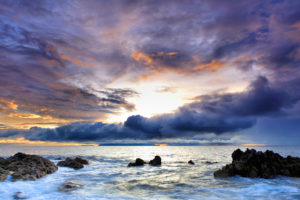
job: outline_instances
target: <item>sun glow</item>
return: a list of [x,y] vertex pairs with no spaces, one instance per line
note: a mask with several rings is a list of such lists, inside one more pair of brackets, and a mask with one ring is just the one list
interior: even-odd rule
[[129,116],[134,115],[141,115],[145,117],[150,117],[161,114],[174,112],[177,108],[191,101],[184,97],[185,96],[184,92],[180,91],[175,92],[171,90],[162,92],[160,89],[162,84],[145,84],[135,87],[135,90],[139,92],[140,96],[127,100],[135,105],[135,111],[131,112],[125,112],[121,114],[117,115],[111,115],[105,122],[124,122]]
[[162,93],[155,91],[150,88],[145,88],[146,91],[141,96],[141,97],[135,100],[136,109],[144,116],[149,117],[159,114],[172,112],[180,106],[181,106],[186,102],[174,93]]

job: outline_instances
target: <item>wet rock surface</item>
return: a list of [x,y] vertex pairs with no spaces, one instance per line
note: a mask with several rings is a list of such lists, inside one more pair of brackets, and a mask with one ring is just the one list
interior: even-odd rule
[[74,159],[72,159],[68,157],[69,158],[67,158],[63,161],[58,162],[58,164],[56,165],[64,167],[68,167],[72,168],[76,170],[80,169],[84,167],[84,164],[88,164],[88,161],[84,159],[77,157]]
[[75,190],[81,187],[83,185],[78,181],[73,180],[71,181],[67,181],[62,184],[59,188],[60,191],[63,192],[70,192]]
[[157,166],[161,165],[161,157],[159,156],[155,156],[155,158],[149,162],[150,165]]
[[88,160],[80,158],[81,157],[77,157],[74,159],[77,163],[78,162],[84,165],[85,165],[89,164]]
[[10,173],[12,177],[12,181],[21,180],[35,180],[44,176],[48,174],[54,173],[58,169],[56,165],[54,163],[47,159],[40,156],[21,153],[18,153],[6,159],[2,158],[0,160],[0,181],[5,181],[7,177]]
[[219,162],[206,161],[205,164],[209,164],[209,165],[218,163]]
[[5,181],[9,173],[8,171],[1,168],[0,169],[0,182],[3,181]]
[[267,178],[273,178],[278,175],[293,177],[300,177],[300,158],[291,156],[283,157],[277,153],[275,153],[272,151],[268,150],[264,152],[253,150],[255,149],[248,149],[244,152],[237,148],[232,154],[232,163],[225,166],[221,169],[214,172],[214,177],[229,177],[237,175],[244,177],[249,177],[253,178],[257,177],[269,179]]
[[138,158],[134,161],[136,162],[132,162],[128,164],[128,167],[138,166],[142,166],[147,163],[143,160],[139,158]]
[[195,163],[191,160],[190,161],[189,159],[188,164],[192,165],[195,165]]
[[[130,162],[128,165],[128,167],[141,166],[142,166],[147,163],[148,162],[146,162],[142,159],[140,158],[138,158],[134,161],[136,162]],[[160,166],[161,164],[161,157],[159,156],[154,156],[156,157],[147,164],[149,164],[153,166]]]

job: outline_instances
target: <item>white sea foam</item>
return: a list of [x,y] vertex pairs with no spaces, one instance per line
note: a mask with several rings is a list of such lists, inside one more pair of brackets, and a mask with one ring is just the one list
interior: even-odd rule
[[[9,156],[19,151],[38,154],[49,158],[56,163],[55,157],[77,156],[80,155],[90,160],[90,165],[86,165],[84,169],[76,170],[68,168],[60,167],[58,171],[35,181],[23,181],[11,182],[10,177],[4,182],[0,182],[0,200],[12,199],[15,194],[19,192],[29,200],[50,199],[74,200],[77,199],[234,199],[300,199],[300,178],[279,177],[274,179],[254,179],[238,177],[226,178],[222,179],[213,177],[213,171],[221,167],[231,161],[231,152],[238,147],[68,147],[64,148],[40,147],[6,147],[0,147],[3,156]],[[160,155],[164,164],[160,167],[152,167],[147,165],[143,167],[127,168],[128,162],[133,160],[138,157],[148,160],[152,159],[156,155]],[[294,156],[300,156],[299,147],[267,147],[284,155],[291,154]],[[60,191],[59,188],[64,182],[72,180],[77,181],[82,186],[77,189],[67,192]],[[192,166],[186,163],[191,159],[197,164]],[[206,161],[217,162],[212,164],[207,164]]]

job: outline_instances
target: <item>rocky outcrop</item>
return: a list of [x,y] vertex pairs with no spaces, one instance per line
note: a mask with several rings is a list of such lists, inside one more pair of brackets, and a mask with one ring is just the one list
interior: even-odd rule
[[257,151],[253,149],[250,150],[248,149],[244,152],[237,148],[232,154],[232,163],[225,166],[221,169],[214,172],[214,177],[228,177],[232,176],[239,175],[243,177],[248,177],[255,178],[253,177],[268,178],[272,178],[278,175],[288,176],[293,177],[300,177],[300,158],[296,157],[288,156],[285,158],[274,152],[269,150],[265,151],[266,152]]
[[142,166],[147,163],[143,160],[139,158],[138,158],[134,161],[136,162],[132,162],[128,164],[128,167],[138,166]]
[[157,166],[161,165],[161,157],[159,156],[155,156],[155,158],[149,162],[150,165]]
[[188,164],[192,165],[195,165],[195,163],[191,160],[190,161],[189,159]]
[[21,180],[35,180],[53,172],[57,171],[57,167],[54,163],[47,159],[40,156],[34,155],[30,155],[22,153],[18,153],[13,156],[6,159],[2,158],[0,160],[0,181],[4,181],[10,173],[12,177],[12,181]]
[[67,158],[63,161],[58,162],[58,164],[56,165],[64,167],[68,167],[72,168],[76,170],[80,169],[84,167],[84,164],[88,164],[88,161],[84,159],[77,157],[74,159],[72,159],[68,157],[69,158]]

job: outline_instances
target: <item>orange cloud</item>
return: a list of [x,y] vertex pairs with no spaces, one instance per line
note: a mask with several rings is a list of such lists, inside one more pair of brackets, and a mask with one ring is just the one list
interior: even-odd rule
[[38,145],[47,146],[80,146],[85,145],[94,146],[98,146],[98,144],[92,143],[91,144],[87,143],[83,143],[67,142],[57,142],[39,141],[34,141],[28,140],[23,137],[18,137],[20,138],[8,139],[0,139],[0,144],[12,144],[29,145],[33,145],[40,146]]
[[7,108],[12,110],[16,110],[18,109],[18,105],[14,103],[16,102],[14,100],[10,100],[0,99],[0,107],[5,107],[2,109],[7,109]]
[[79,59],[81,58],[75,58],[65,54],[61,54],[60,56],[63,60],[67,60],[71,62],[75,65],[81,66],[84,67],[91,67],[92,65],[93,64],[89,62],[85,62],[81,60]]
[[217,70],[224,66],[225,64],[225,62],[214,60],[216,59],[212,59],[210,63],[201,63],[199,58],[196,56],[192,57],[194,58],[197,64],[193,68],[193,70],[199,70],[203,69],[206,70]]
[[[180,72],[194,72],[200,70],[218,70],[226,64],[225,62],[219,61],[214,59],[210,61],[212,62],[207,63],[203,63],[201,62],[199,57],[195,56],[192,56],[193,60],[189,62],[184,62],[181,67],[175,66],[161,65],[159,62],[159,58],[163,58],[172,59],[172,56],[178,55],[180,53],[176,52],[165,52],[161,51],[156,53],[148,54],[136,51],[134,51],[131,55],[132,58],[139,63],[148,66],[151,70],[150,72],[158,73],[159,72],[166,69],[175,71]],[[148,78],[148,75],[145,75],[146,78]]]
[[140,63],[144,63],[143,64],[151,66],[153,64],[153,60],[150,55],[143,53],[135,51],[131,54],[131,57],[135,60]]
[[179,53],[177,52],[170,52],[166,54],[172,56],[174,55],[177,55]]
[[41,116],[36,114],[28,113],[20,113],[16,112],[18,113],[9,113],[8,117],[9,116],[10,117],[23,118],[28,119],[32,119],[41,118]]

